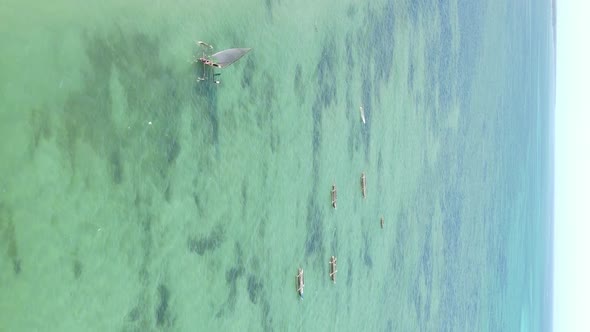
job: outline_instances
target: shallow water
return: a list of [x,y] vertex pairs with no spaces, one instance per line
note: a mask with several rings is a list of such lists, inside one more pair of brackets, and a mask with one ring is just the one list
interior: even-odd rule
[[[17,2],[0,6],[3,55],[0,64],[0,330],[192,331],[197,330],[480,330],[551,329],[551,238],[552,142],[550,138],[552,42],[550,6],[536,2],[488,1],[373,1],[369,3],[335,1],[289,2],[268,0],[235,2],[112,2],[84,4],[64,0],[43,5]],[[199,51],[193,40],[204,40],[219,48],[253,47],[242,60],[221,71],[220,85],[195,81],[200,69],[189,62]],[[301,301],[294,290],[297,267],[305,269],[305,297]],[[329,259],[334,254],[338,259],[337,284],[329,281]],[[338,188],[338,208],[330,207],[331,184]],[[361,198],[360,173],[367,176],[367,199]],[[360,120],[359,106],[364,106],[366,124]]]

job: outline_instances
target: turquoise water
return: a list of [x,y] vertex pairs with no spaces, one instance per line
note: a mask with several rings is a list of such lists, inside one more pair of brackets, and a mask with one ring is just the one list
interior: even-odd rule
[[[3,41],[0,73],[0,330],[101,331],[329,330],[472,331],[551,330],[552,175],[553,49],[550,3],[515,1],[299,1],[247,1],[239,2],[108,2],[84,4],[64,0],[45,4],[16,2],[0,5],[0,32]],[[252,51],[231,67],[221,70],[220,85],[195,81],[200,69],[189,61],[200,52],[194,40],[210,42],[218,49],[252,46]],[[295,290],[297,267],[305,270],[305,298],[300,300]],[[328,261],[333,254],[338,258],[337,283],[330,282]],[[338,208],[331,208],[330,191],[333,183],[338,187]],[[360,173],[367,176],[367,199],[361,198]],[[360,120],[359,106],[365,109],[366,124]]]

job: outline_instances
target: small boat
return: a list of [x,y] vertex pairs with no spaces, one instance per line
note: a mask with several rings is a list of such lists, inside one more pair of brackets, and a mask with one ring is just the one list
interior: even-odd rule
[[205,49],[213,49],[213,46],[202,41],[197,41],[197,44]]
[[333,209],[337,207],[337,191],[336,186],[334,183],[332,186],[331,195]]
[[382,230],[384,227],[384,220],[383,215],[380,219],[380,223]]
[[298,268],[298,273],[296,277],[296,282],[297,292],[302,299],[303,299],[304,285],[304,277],[303,270],[302,268]]
[[361,189],[363,198],[366,198],[366,177],[365,172],[362,172],[360,182],[361,180]]
[[364,125],[366,123],[364,110],[362,106],[361,105],[359,109],[360,111],[361,119]]
[[335,256],[331,256],[331,258],[329,262],[330,266],[330,273],[329,275],[331,279],[335,284],[336,280],[336,274],[337,270],[336,263],[337,260]]
[[[204,81],[210,78],[213,78],[214,83],[219,84],[219,81],[214,78],[220,74],[218,73],[214,73],[214,68],[225,68],[238,60],[252,49],[250,48],[236,48],[228,49],[209,55],[213,48],[211,45],[201,41],[196,42],[203,50],[202,56],[193,60],[193,62],[202,64],[202,75],[196,79],[199,81]],[[210,67],[208,71],[206,66]]]

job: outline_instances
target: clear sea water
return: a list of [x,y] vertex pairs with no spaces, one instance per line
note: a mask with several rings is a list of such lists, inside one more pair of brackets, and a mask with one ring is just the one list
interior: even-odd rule
[[[4,0],[0,5],[0,262],[0,331],[227,331],[292,330],[315,331],[534,331],[551,330],[554,59],[550,1],[335,1],[148,1],[48,2]],[[221,72],[220,85],[195,81],[200,68],[189,61],[200,52],[194,41],[203,39],[217,48],[252,47],[251,53]],[[297,267],[305,270],[305,293],[302,301],[295,291]],[[338,257],[337,283],[328,280],[330,255]],[[331,208],[330,190],[334,182],[338,189],[338,209]],[[367,173],[367,199],[361,198],[360,173]],[[359,106],[365,109],[366,124],[361,123]]]

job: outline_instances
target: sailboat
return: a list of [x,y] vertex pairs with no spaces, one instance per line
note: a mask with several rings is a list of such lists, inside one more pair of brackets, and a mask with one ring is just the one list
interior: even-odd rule
[[221,82],[215,78],[221,74],[219,73],[215,73],[214,68],[224,68],[229,66],[238,60],[252,49],[250,48],[234,48],[228,49],[209,55],[208,53],[213,50],[213,46],[207,43],[200,41],[195,42],[202,48],[203,52],[201,57],[195,57],[193,62],[202,64],[202,71],[201,76],[197,77],[197,81],[204,81],[212,79],[214,83],[218,84]]

